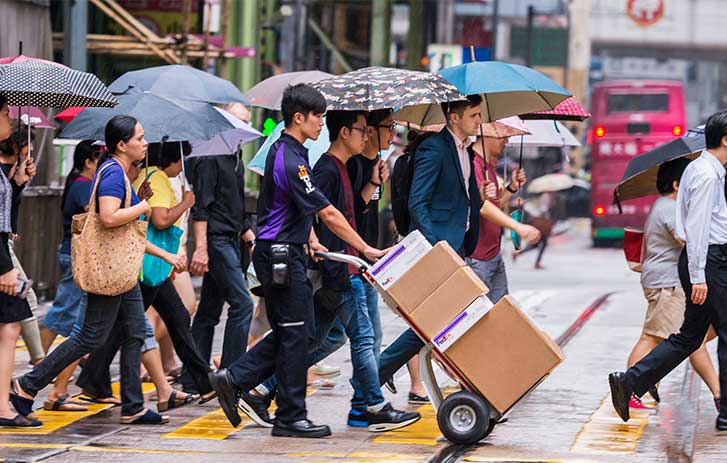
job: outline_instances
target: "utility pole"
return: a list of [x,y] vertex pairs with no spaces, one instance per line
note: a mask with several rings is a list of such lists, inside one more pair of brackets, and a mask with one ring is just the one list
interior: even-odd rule
[[391,4],[391,0],[372,0],[371,9],[370,49],[370,66],[384,66],[389,64],[390,30]]
[[499,13],[499,0],[494,0],[493,5],[493,9],[491,31],[492,36],[491,41],[491,60],[497,60],[497,47],[498,35]]
[[422,37],[423,27],[422,29],[423,13],[423,0],[409,0],[409,28],[406,46],[407,53],[406,66],[407,69],[417,70],[421,68],[420,59],[423,55],[422,44],[423,42]]
[[63,59],[65,64],[74,69],[85,72],[87,69],[86,39],[88,18],[88,4],[87,0],[67,0],[64,4],[64,42]]
[[569,81],[570,53],[570,39],[571,27],[570,4],[570,0],[562,0],[564,9],[565,9],[564,13],[566,17],[566,36],[565,43],[566,43],[564,59],[563,70],[563,87],[567,89]]
[[527,12],[527,28],[526,51],[526,66],[531,67],[533,63],[533,53],[532,51],[534,39],[534,18],[536,13],[534,5],[529,5]]

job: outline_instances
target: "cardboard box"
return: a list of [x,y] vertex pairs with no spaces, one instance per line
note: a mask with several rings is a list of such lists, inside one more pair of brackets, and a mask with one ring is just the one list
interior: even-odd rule
[[431,245],[419,231],[413,231],[400,242],[395,245],[393,249],[372,266],[369,273],[374,279],[378,286],[385,291],[422,258],[426,253],[432,249]]
[[493,307],[493,304],[487,296],[480,296],[437,334],[430,339],[436,348],[441,352],[445,352],[475,324]]
[[499,413],[503,414],[541,381],[565,359],[564,353],[547,334],[540,330],[512,297],[505,296],[487,312],[471,317],[465,316],[464,321],[479,318],[468,330],[456,330],[461,321],[439,333],[433,340],[443,346],[445,355],[457,368],[479,391]]
[[[411,313],[458,270],[466,265],[462,259],[451,247],[447,242],[442,241],[438,243],[386,289],[387,296],[406,313]],[[462,311],[462,306],[457,312]]]
[[470,267],[465,266],[458,269],[420,304],[410,315],[414,323],[425,335],[426,339],[432,339],[445,327],[449,324],[464,310],[479,297],[486,293],[488,289]]

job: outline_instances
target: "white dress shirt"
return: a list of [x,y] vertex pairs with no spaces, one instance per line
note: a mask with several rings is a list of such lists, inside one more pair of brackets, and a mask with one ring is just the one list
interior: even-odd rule
[[689,164],[682,175],[677,196],[676,224],[675,231],[677,237],[686,243],[690,280],[692,284],[706,283],[705,270],[709,245],[718,245],[727,244],[727,202],[725,198],[725,168],[717,158],[706,149],[701,155]]
[[[472,140],[468,137],[461,141],[454,132],[447,126],[447,129],[452,137],[455,144],[464,180],[465,189],[468,199],[469,197],[469,185],[471,173],[471,167],[469,158],[468,147],[472,144]],[[468,208],[466,231],[470,229],[470,216],[469,205]]]

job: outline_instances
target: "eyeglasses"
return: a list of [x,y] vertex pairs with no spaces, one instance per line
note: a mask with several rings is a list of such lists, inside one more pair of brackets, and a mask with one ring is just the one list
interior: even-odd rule
[[389,130],[390,131],[394,131],[398,125],[396,122],[392,122],[391,124],[382,125],[378,125],[375,127],[380,128],[385,128]]
[[366,128],[356,127],[357,126],[352,126],[351,129],[359,131],[362,135],[366,133]]

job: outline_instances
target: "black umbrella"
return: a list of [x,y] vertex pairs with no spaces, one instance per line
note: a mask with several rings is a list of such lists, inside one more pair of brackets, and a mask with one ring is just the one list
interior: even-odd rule
[[78,71],[53,62],[22,56],[0,59],[0,92],[8,98],[8,104],[14,106],[30,106],[64,108],[73,106],[92,107],[116,107],[117,101],[102,82],[93,74]]
[[250,102],[233,83],[209,73],[184,65],[168,65],[127,72],[113,82],[108,88],[115,94],[126,93],[131,89],[152,92],[158,95],[180,99],[212,103],[225,104],[237,102],[250,106]]
[[688,157],[692,159],[698,156],[701,151],[705,149],[705,140],[703,136],[697,134],[678,138],[658,146],[649,152],[633,158],[628,164],[622,179],[614,191],[614,202],[618,204],[619,202],[657,194],[656,184],[658,169],[660,165],[669,161],[683,157]]
[[120,104],[114,109],[98,108],[86,109],[73,119],[62,131],[58,138],[104,140],[104,132],[107,122],[116,115],[129,115],[139,120],[144,127],[145,138],[148,142],[204,140],[209,140],[221,132],[235,128],[219,109],[208,103],[178,100],[164,97],[148,92],[133,92],[133,93],[117,95]]

